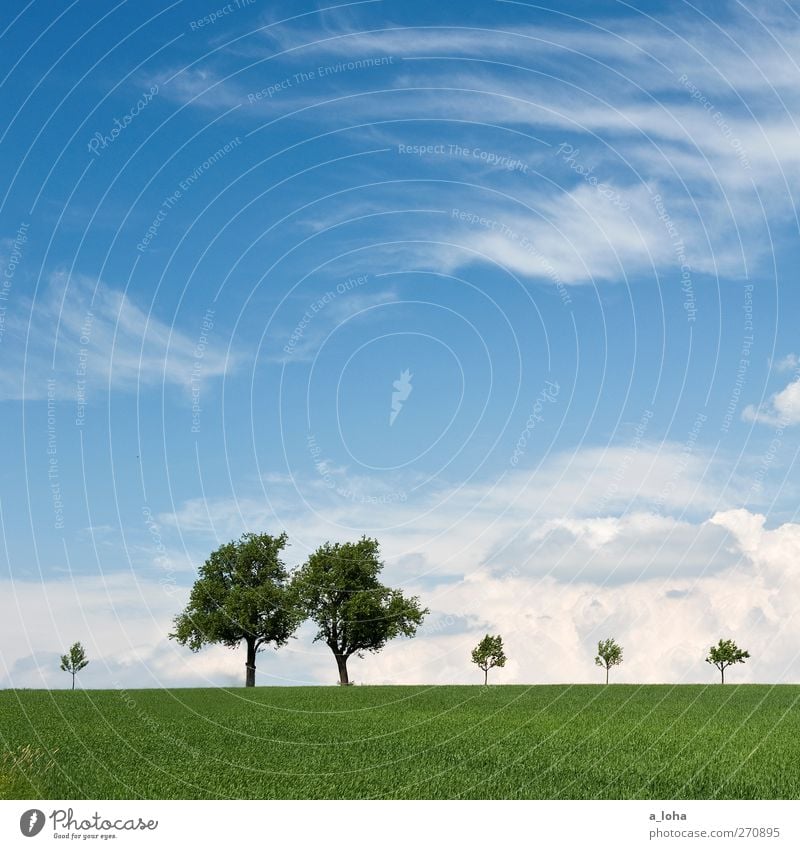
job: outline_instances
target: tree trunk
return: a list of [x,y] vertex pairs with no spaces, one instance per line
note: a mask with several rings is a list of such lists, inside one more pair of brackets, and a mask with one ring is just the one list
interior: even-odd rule
[[608,685],[609,681],[609,668],[607,665],[606,670],[606,685]]
[[334,652],[339,673],[339,685],[349,685],[349,680],[347,668],[347,656],[340,653]]
[[256,660],[256,647],[254,638],[247,638],[246,680],[245,687],[255,687]]
[[484,669],[485,675],[484,685],[487,686],[488,686],[488,668]]
[[75,686],[75,674],[73,671],[72,676],[72,689],[74,692]]
[[720,672],[721,670],[721,684],[725,685],[724,684],[724,667],[721,667]]

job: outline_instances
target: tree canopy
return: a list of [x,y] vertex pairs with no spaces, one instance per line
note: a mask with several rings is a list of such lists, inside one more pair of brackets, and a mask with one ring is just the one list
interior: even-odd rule
[[750,656],[749,652],[738,647],[732,639],[720,639],[716,646],[711,646],[706,662],[717,667],[721,674],[721,683],[724,684],[725,674],[725,669],[732,665],[745,662]]
[[608,684],[609,678],[609,671],[613,666],[620,665],[623,661],[623,649],[612,637],[598,642],[597,656],[595,658],[595,664],[606,669],[606,684]]
[[501,668],[505,666],[507,659],[504,653],[502,638],[500,635],[492,636],[487,634],[472,651],[472,662],[479,666],[484,672],[484,685],[488,684],[488,670],[495,667]]
[[61,662],[60,666],[61,670],[72,674],[72,688],[74,691],[75,685],[75,678],[76,674],[87,666],[89,661],[86,657],[85,650],[80,642],[76,642],[70,648],[68,653],[61,656]]
[[327,542],[310,555],[305,564],[294,574],[293,587],[299,608],[318,626],[315,641],[324,641],[336,658],[340,685],[349,684],[347,661],[354,654],[362,658],[364,652],[378,652],[391,640],[399,636],[413,637],[429,610],[421,608],[417,597],[406,597],[401,591],[380,584],[379,576],[383,568],[377,540],[365,537],[356,542],[338,543]]
[[224,544],[214,551],[199,569],[199,576],[192,589],[187,607],[174,621],[175,630],[170,637],[198,652],[205,644],[220,643],[235,649],[243,640],[247,648],[246,671],[246,686],[255,686],[256,653],[269,643],[277,648],[285,644],[301,622],[289,589],[289,576],[280,555],[288,540],[286,533],[278,535],[247,533],[237,540]]

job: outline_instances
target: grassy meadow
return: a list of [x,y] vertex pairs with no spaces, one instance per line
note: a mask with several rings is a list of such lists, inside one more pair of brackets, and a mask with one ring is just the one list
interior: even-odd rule
[[797,798],[800,794],[800,686],[732,685],[718,686],[391,686],[105,691],[49,691],[9,690],[0,692],[0,798],[537,798],[582,799]]

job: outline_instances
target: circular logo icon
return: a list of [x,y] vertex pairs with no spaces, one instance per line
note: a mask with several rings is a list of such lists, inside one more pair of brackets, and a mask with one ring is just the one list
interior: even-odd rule
[[38,835],[44,827],[45,821],[45,815],[40,809],[31,809],[24,812],[20,818],[20,829],[23,835],[30,837]]

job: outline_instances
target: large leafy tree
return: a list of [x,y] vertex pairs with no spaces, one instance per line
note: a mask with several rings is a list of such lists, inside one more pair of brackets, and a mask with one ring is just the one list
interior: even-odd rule
[[484,684],[488,685],[488,671],[492,668],[496,667],[501,668],[505,666],[507,659],[504,652],[502,637],[499,635],[494,636],[487,634],[472,651],[472,662],[479,666],[480,669],[484,671]]
[[319,627],[314,641],[323,641],[331,649],[336,661],[341,685],[349,684],[347,661],[353,654],[362,657],[365,652],[378,652],[392,639],[399,636],[413,637],[428,610],[421,608],[417,597],[405,597],[401,591],[384,586],[378,579],[384,564],[380,561],[378,540],[364,537],[356,543],[326,543],[314,552],[294,575],[293,586],[299,607]]
[[716,646],[711,646],[706,662],[717,667],[721,674],[721,683],[724,684],[725,669],[735,664],[744,663],[746,659],[750,657],[749,652],[738,647],[733,640],[721,638]]
[[612,637],[598,642],[597,656],[595,658],[596,665],[604,668],[606,675],[606,684],[609,684],[609,670],[614,666],[620,665],[623,661],[623,649]]
[[72,674],[72,689],[75,690],[75,678],[76,674],[87,666],[89,661],[86,657],[85,650],[80,642],[76,642],[71,647],[68,653],[61,656],[61,670]]
[[256,653],[270,643],[276,648],[285,644],[298,626],[300,619],[289,590],[289,575],[280,557],[288,539],[285,533],[275,537],[265,534],[247,533],[238,540],[226,543],[213,552],[199,570],[199,576],[192,589],[187,607],[174,621],[175,629],[169,636],[197,652],[206,644],[220,643],[235,649],[244,641],[246,647],[246,687],[255,686]]

